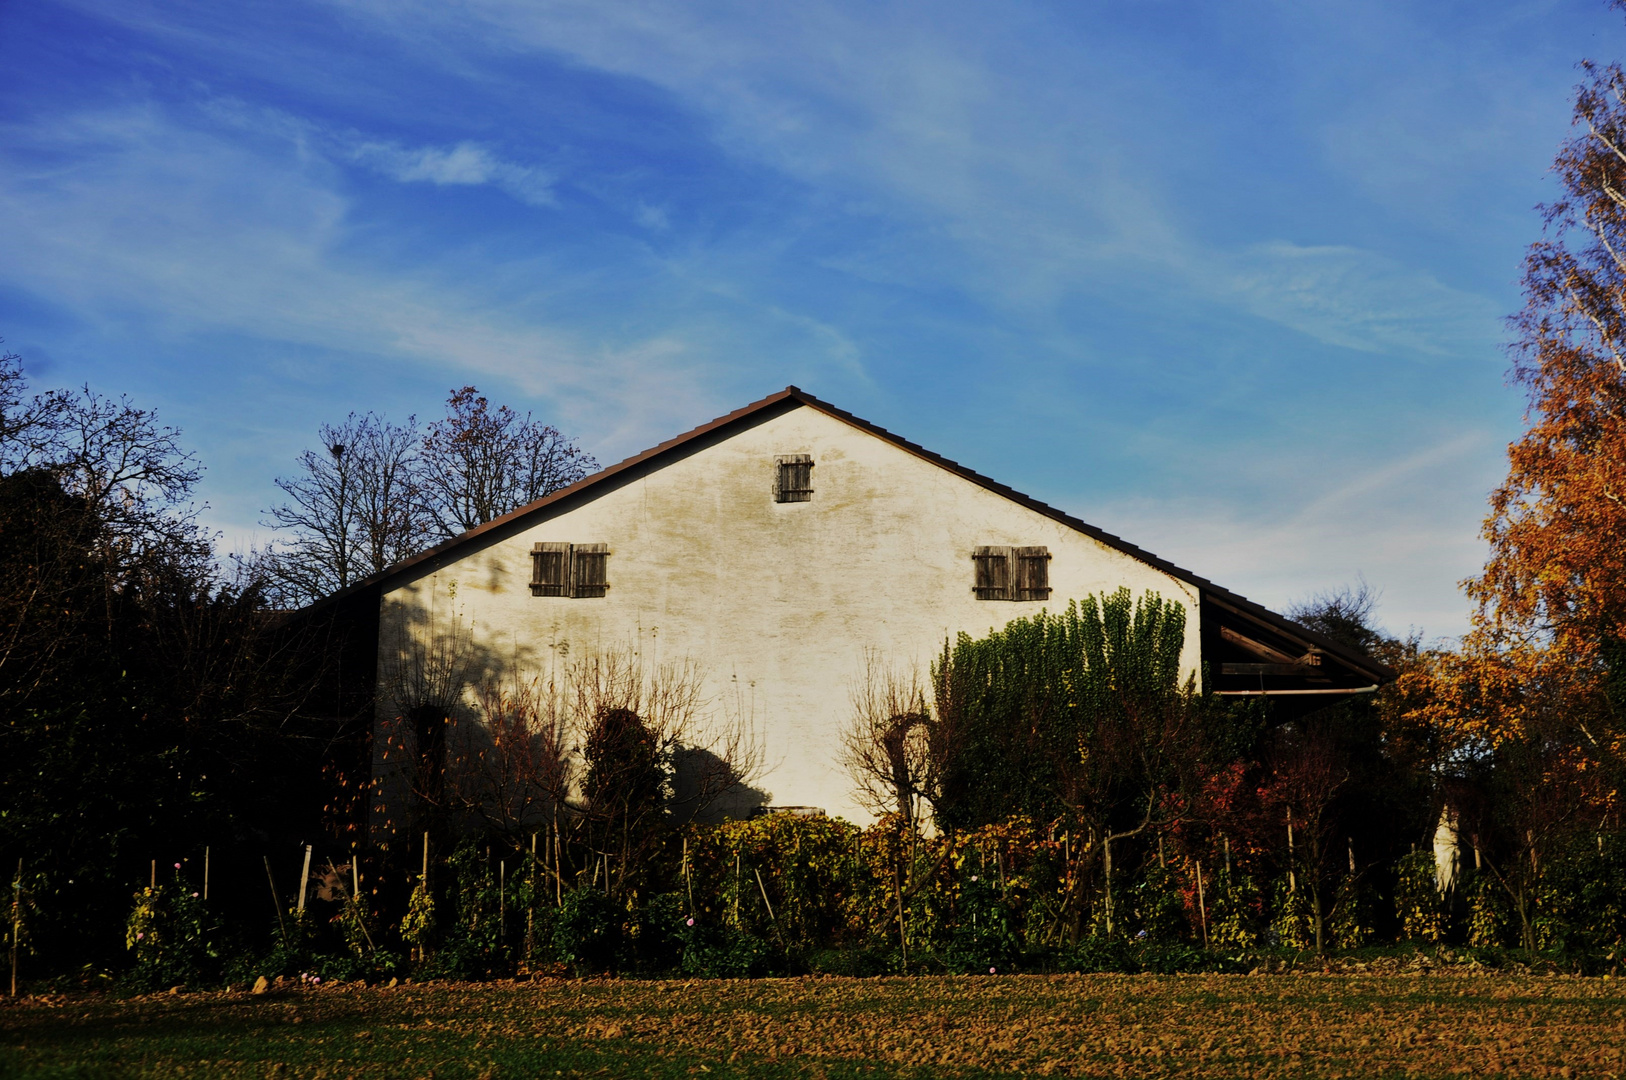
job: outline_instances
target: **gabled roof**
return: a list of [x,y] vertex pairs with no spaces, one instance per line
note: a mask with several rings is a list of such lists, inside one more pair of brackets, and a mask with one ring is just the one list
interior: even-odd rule
[[555,492],[417,554],[313,604],[307,611],[368,591],[378,590],[411,569],[426,572],[446,564],[456,553],[472,544],[494,541],[526,527],[531,519],[570,508],[737,434],[802,406],[830,415],[1001,496],[1055,520],[1114,549],[1199,589],[1205,602],[1234,619],[1258,625],[1269,637],[1299,644],[1305,653],[1328,654],[1359,675],[1380,682],[1392,679],[1394,672],[1367,655],[1318,633],[1130,543],[802,391],[793,385],[600,471]]

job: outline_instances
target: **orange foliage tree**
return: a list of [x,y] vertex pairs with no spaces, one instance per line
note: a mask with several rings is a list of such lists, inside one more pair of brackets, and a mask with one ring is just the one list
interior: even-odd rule
[[1605,68],[1583,63],[1588,79],[1578,90],[1574,122],[1578,133],[1563,146],[1554,164],[1564,197],[1544,208],[1547,234],[1528,251],[1524,280],[1527,304],[1512,322],[1518,332],[1512,376],[1529,394],[1528,431],[1509,448],[1509,477],[1493,494],[1485,529],[1492,553],[1482,575],[1468,583],[1469,595],[1479,604],[1479,631],[1498,645],[1534,645],[1553,650],[1584,672],[1596,669],[1603,644],[1626,638],[1626,75],[1618,64]]

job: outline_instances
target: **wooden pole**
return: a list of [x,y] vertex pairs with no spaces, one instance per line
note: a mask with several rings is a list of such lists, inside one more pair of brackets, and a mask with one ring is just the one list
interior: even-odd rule
[[155,859],[151,861],[150,876],[150,881],[149,888],[155,890],[156,888],[156,861]]
[[273,896],[273,901],[279,923],[279,929],[286,949],[288,943],[285,923],[281,905],[281,901],[275,886],[274,878],[268,856],[264,856],[264,860],[269,883]]
[[14,897],[11,942],[11,969],[10,996],[14,998],[18,996],[19,953],[20,938],[21,906],[20,896],[22,882],[23,860],[20,856],[14,883]]
[[297,915],[302,916],[305,906],[305,902],[312,852],[312,845],[306,844],[305,849],[302,873],[300,879],[296,910]]
[[683,841],[683,873],[689,909],[690,917],[694,916],[694,904],[692,888],[692,880],[690,868],[687,836]]
[[1199,905],[1204,944],[1206,949],[1208,946],[1208,931],[1206,917],[1206,908],[1204,894],[1204,883],[1202,867],[1199,861],[1197,865],[1197,878]]
[[205,902],[209,899],[210,871],[210,848],[206,845],[204,867],[202,897]]
[[1289,861],[1288,866],[1289,893],[1296,892],[1296,877],[1294,867],[1295,850],[1293,825],[1290,807],[1287,811],[1287,833]]

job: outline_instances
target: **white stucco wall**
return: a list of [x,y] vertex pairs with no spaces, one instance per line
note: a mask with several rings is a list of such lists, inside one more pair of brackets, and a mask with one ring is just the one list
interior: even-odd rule
[[[759,782],[778,804],[814,805],[861,822],[869,817],[853,802],[850,782],[836,761],[838,732],[850,709],[850,692],[870,648],[894,666],[914,665],[923,677],[946,639],[963,630],[979,636],[1013,619],[1126,585],[1137,595],[1150,588],[1185,605],[1188,617],[1184,663],[1193,672],[1199,663],[1198,595],[1194,587],[828,414],[803,405],[501,541],[474,550],[453,565],[395,584],[384,594],[381,649],[388,649],[401,613],[411,607],[463,618],[477,647],[526,672],[547,671],[564,648],[570,655],[634,647],[647,662],[691,657],[703,666],[714,708],[739,695],[761,722],[769,771]],[[978,545],[1044,545],[1051,551],[1048,603],[975,600],[971,552]],[[538,541],[609,544],[608,590],[605,598],[533,597],[529,589],[532,545]],[[773,498],[776,455],[808,453],[815,461],[811,502],[779,504]]]

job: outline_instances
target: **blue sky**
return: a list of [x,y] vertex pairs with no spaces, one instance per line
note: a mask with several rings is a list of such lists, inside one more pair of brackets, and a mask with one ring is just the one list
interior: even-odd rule
[[177,2],[0,3],[0,332],[41,386],[86,383],[157,407],[203,457],[208,518],[234,546],[266,538],[262,512],[317,425],[356,410],[437,416],[448,389],[467,382],[558,425],[608,463],[792,383],[1275,607],[1365,575],[1390,629],[1459,634],[1467,618],[1457,583],[1483,560],[1477,528],[1524,406],[1505,381],[1504,316],[1517,308],[1521,253],[1541,227],[1534,206],[1555,193],[1547,169],[1567,126],[1576,60],[1626,56],[1626,24],[1601,2],[881,3]]

